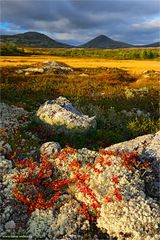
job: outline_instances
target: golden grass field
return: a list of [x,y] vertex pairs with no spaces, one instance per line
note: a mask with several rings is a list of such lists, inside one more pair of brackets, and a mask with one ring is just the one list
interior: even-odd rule
[[26,65],[31,65],[35,63],[40,63],[44,61],[50,60],[54,60],[63,62],[74,68],[92,68],[103,67],[116,68],[114,67],[120,68],[124,70],[126,70],[133,74],[137,74],[141,73],[146,70],[159,70],[160,66],[159,61],[155,60],[110,60],[102,58],[80,57],[82,58],[76,57],[64,57],[54,56],[34,55],[32,56],[1,56],[0,59],[0,65],[3,67],[7,66],[7,67],[11,66]]

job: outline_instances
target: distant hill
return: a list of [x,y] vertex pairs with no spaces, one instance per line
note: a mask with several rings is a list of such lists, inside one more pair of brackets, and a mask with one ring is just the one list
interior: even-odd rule
[[84,48],[127,48],[134,47],[133,45],[126,43],[118,41],[116,41],[104,35],[101,35],[93,39],[86,43],[79,46],[77,47]]
[[160,47],[160,42],[156,42],[151,44],[140,46],[143,47]]
[[56,41],[44,34],[36,32],[26,32],[24,33],[12,35],[1,35],[0,38],[0,42],[4,43],[5,42],[12,42],[14,43],[18,46],[28,47],[47,48],[73,48],[71,47],[78,48],[106,48],[110,49],[123,48],[134,48],[134,47],[138,48],[145,47],[143,48],[154,47],[160,47],[160,42],[158,42],[146,45],[135,45],[129,44],[124,42],[116,41],[104,35],[101,35],[91,40],[84,44],[75,47],[67,44]]
[[36,32],[27,32],[25,33],[13,35],[1,35],[1,42],[12,42],[19,46],[33,47],[46,48],[68,48],[73,46],[67,44],[61,43],[52,39],[44,34]]

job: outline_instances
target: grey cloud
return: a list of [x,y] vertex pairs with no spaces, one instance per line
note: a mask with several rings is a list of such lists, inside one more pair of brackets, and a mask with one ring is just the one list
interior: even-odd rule
[[77,39],[77,43],[87,41],[91,38],[95,37],[100,34],[104,34],[117,40],[125,41],[131,43],[148,43],[153,42],[158,39],[158,31],[159,33],[158,25],[152,23],[158,21],[159,10],[160,4],[159,0],[80,0],[6,0],[1,0],[1,7],[2,11],[1,16],[1,21],[9,23],[11,27],[3,31],[14,33],[26,31],[36,31],[43,32],[54,38],[68,42],[73,42]]

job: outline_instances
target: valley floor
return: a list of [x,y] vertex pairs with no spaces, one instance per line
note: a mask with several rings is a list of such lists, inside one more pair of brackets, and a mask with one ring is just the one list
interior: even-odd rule
[[36,55],[32,56],[1,56],[0,59],[0,65],[3,67],[7,66],[7,67],[11,66],[24,65],[31,65],[35,63],[40,63],[46,60],[50,60],[61,61],[69,65],[74,68],[96,68],[100,67],[119,68],[126,70],[133,74],[139,74],[146,70],[153,70],[158,71],[159,69],[159,61],[155,60],[113,60],[101,58],[81,57],[66,57],[38,55],[39,56]]

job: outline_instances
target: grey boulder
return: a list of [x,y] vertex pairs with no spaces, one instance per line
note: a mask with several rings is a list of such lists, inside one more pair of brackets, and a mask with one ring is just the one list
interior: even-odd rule
[[36,114],[36,119],[37,119],[46,126],[50,128],[52,130],[57,133],[69,134],[80,133],[85,133],[91,130],[97,129],[96,128],[96,121],[95,116],[91,117],[80,112],[75,108],[69,100],[64,97],[60,97],[55,100],[50,100],[46,101],[43,105],[41,105]]

